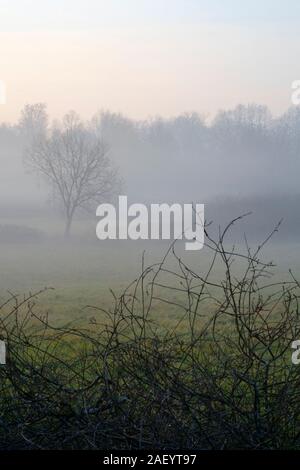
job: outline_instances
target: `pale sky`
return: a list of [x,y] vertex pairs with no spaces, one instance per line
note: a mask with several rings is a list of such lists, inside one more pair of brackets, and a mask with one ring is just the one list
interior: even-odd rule
[[211,117],[221,108],[230,108],[239,103],[255,102],[268,105],[274,113],[284,112],[291,104],[291,82],[300,78],[300,43],[299,39],[300,11],[300,0],[77,0],[0,0],[0,79],[6,83],[7,103],[0,106],[0,121],[15,121],[25,103],[46,102],[52,117],[59,117],[72,108],[88,118],[100,109],[107,109],[139,119],[157,115],[170,116],[186,111],[196,111]]

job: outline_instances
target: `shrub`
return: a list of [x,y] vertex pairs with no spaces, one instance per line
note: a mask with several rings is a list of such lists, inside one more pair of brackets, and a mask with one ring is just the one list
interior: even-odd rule
[[[102,449],[175,448],[202,449],[257,449],[300,448],[300,430],[299,369],[291,363],[291,342],[299,337],[299,284],[291,272],[291,280],[280,283],[272,281],[273,264],[261,261],[262,245],[252,252],[247,245],[244,254],[226,247],[225,238],[234,221],[225,228],[216,242],[206,230],[207,249],[211,250],[211,264],[205,275],[188,267],[176,252],[176,243],[172,245],[161,263],[143,269],[141,275],[119,296],[115,295],[111,310],[97,309],[107,317],[104,324],[98,322],[96,312],[91,324],[81,328],[56,328],[47,318],[36,313],[35,295],[21,300],[13,298],[2,307],[1,326],[2,336],[8,344],[7,366],[1,366],[0,433],[0,449]],[[163,328],[152,313],[157,304],[181,313],[177,325]],[[220,261],[225,275],[220,281],[215,281],[214,268]],[[167,263],[169,256],[176,260],[177,269],[170,270]],[[239,270],[234,267],[238,261]]]

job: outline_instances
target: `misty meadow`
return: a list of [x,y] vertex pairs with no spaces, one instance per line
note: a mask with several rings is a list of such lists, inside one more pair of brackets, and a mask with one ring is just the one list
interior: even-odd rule
[[[50,0],[0,0],[0,451],[72,450],[99,451],[67,454],[85,459],[105,455],[108,461],[138,462],[139,451],[165,451],[168,461],[185,452],[188,460],[202,450],[300,450],[300,284],[299,231],[300,117],[299,44],[300,6],[298,0],[209,0]],[[22,457],[49,460],[44,452],[22,452]],[[2,458],[13,458],[13,452],[1,452]]]
[[[136,122],[118,114],[100,112],[87,122],[74,112],[67,113],[61,121],[50,122],[45,104],[26,105],[16,125],[1,125],[2,195],[0,238],[1,250],[1,338],[7,343],[7,364],[1,367],[1,449],[146,448],[299,448],[298,368],[291,361],[291,343],[300,335],[298,318],[299,264],[294,256],[298,249],[298,208],[297,159],[300,116],[298,109],[292,109],[275,119],[266,108],[258,105],[240,106],[230,111],[220,112],[210,124],[196,113],[188,113],[169,120],[160,118]],[[98,240],[96,236],[96,208],[100,202],[115,202],[120,191],[125,192],[131,202],[205,201],[205,246],[200,252],[185,252],[183,240]]]

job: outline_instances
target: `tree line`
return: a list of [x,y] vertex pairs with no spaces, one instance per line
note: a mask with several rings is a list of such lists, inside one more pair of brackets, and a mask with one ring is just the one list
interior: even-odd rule
[[50,122],[46,105],[39,103],[25,106],[17,123],[10,125],[4,123],[0,127],[0,158],[5,156],[10,148],[11,155],[25,153],[24,166],[38,173],[44,178],[51,193],[63,209],[66,223],[65,234],[69,234],[73,218],[78,210],[94,208],[104,200],[108,201],[123,188],[130,197],[141,202],[196,200],[203,202],[214,196],[234,195],[247,196],[283,194],[298,195],[298,172],[300,168],[298,153],[300,145],[300,108],[294,107],[278,117],[273,116],[267,107],[255,104],[238,106],[231,110],[221,111],[211,120],[195,112],[183,114],[169,119],[158,117],[142,120],[133,120],[121,114],[104,111],[99,112],[89,120],[84,120],[74,112],[69,112],[59,121]]

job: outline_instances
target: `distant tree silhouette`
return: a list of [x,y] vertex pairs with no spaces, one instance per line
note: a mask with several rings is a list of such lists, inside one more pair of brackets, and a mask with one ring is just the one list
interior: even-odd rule
[[110,199],[117,190],[120,184],[116,169],[112,165],[108,155],[108,149],[98,133],[89,126],[83,123],[75,112],[71,112],[63,118],[62,124],[57,123],[44,135],[43,133],[35,134],[35,138],[26,153],[26,161],[32,169],[46,179],[54,191],[54,195],[58,200],[63,209],[65,218],[65,237],[69,236],[74,215],[78,209],[90,209],[93,204],[98,204],[102,201]]

